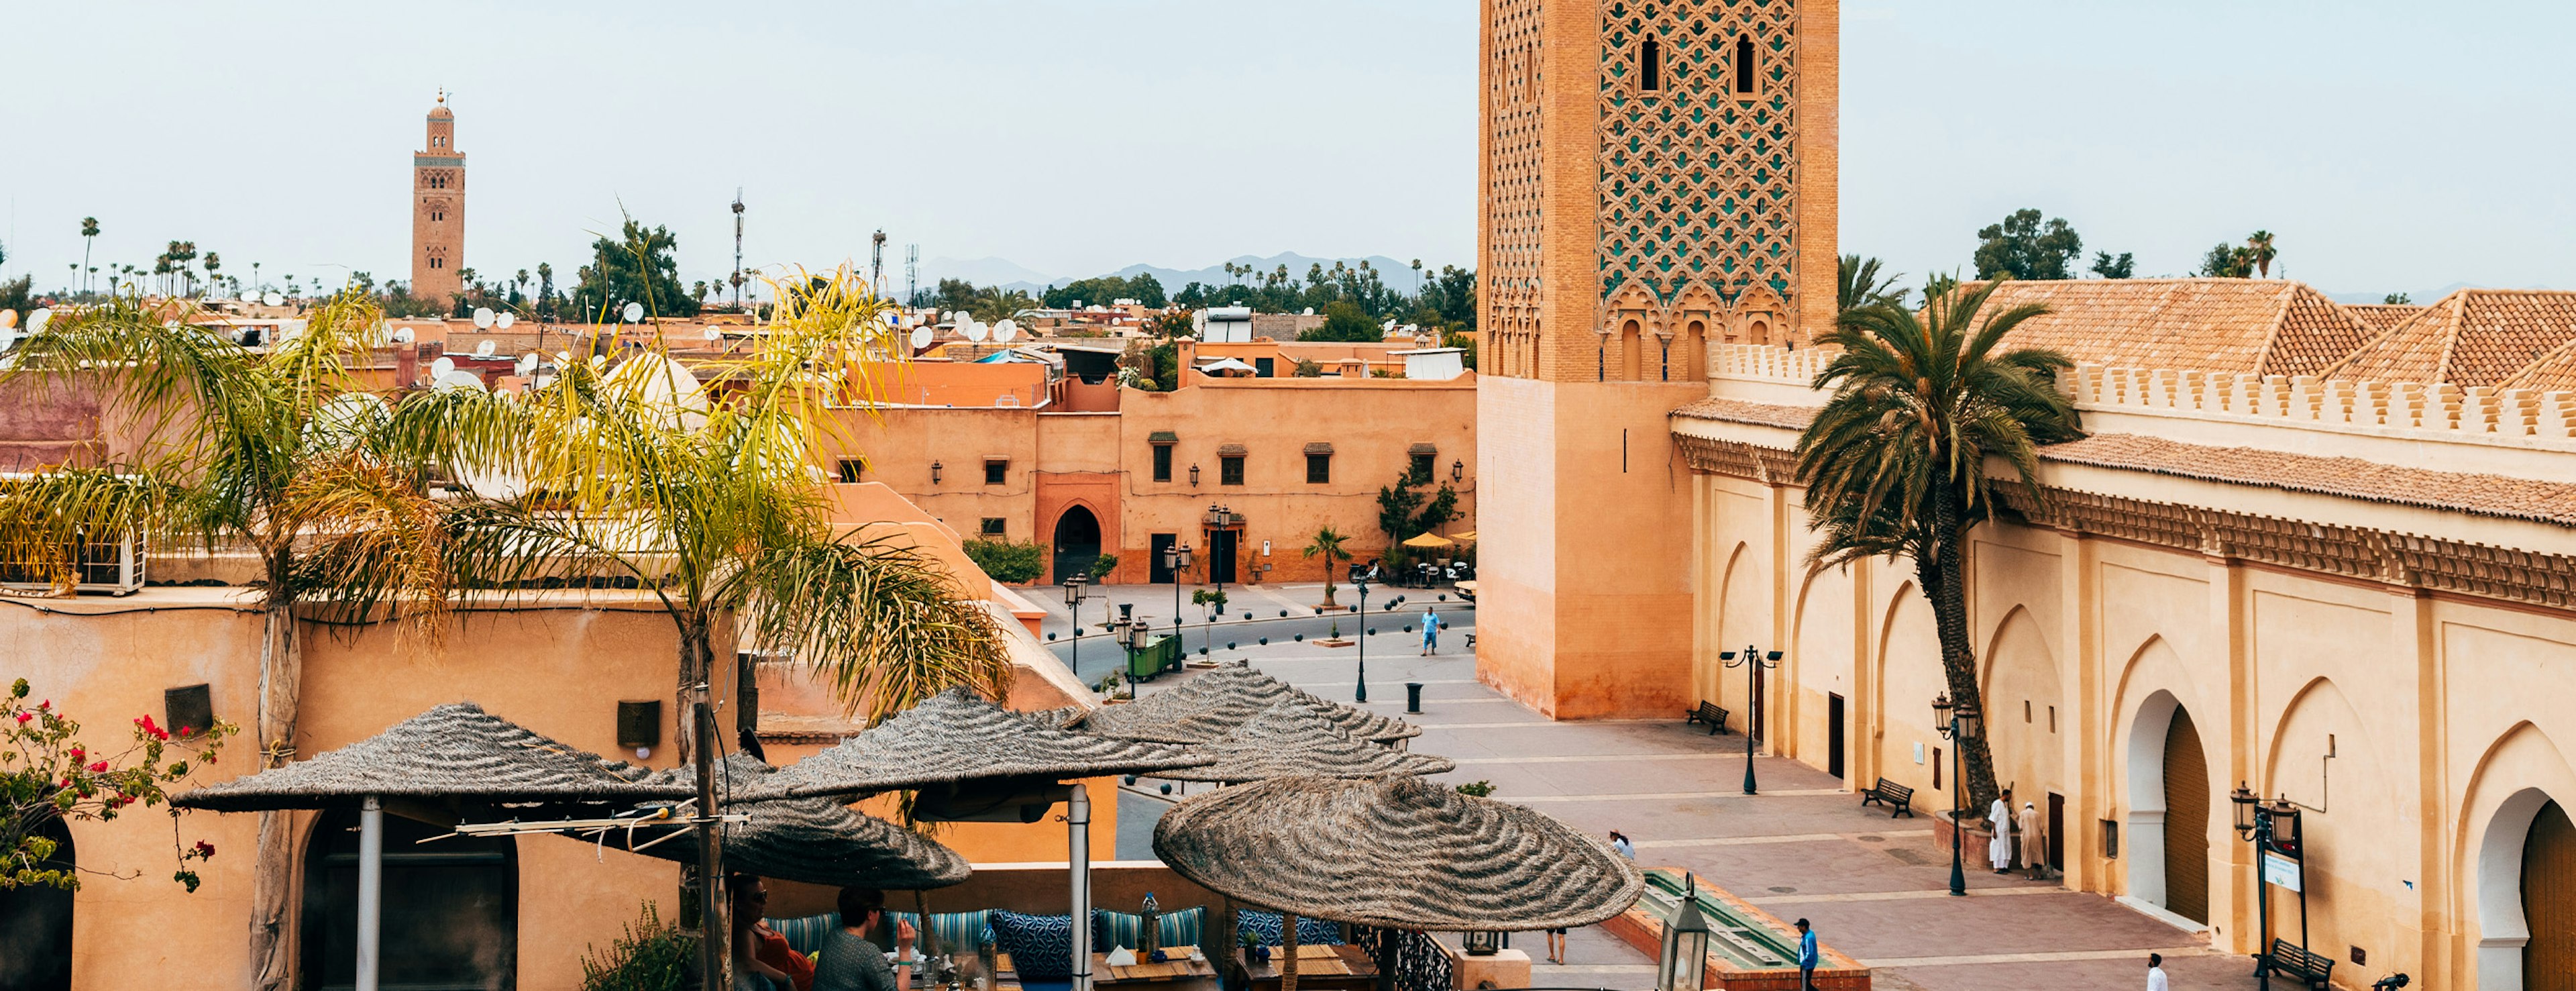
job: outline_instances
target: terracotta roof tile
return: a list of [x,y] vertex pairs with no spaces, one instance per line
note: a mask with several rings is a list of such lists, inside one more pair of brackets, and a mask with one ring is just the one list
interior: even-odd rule
[[2376,332],[2383,332],[2394,327],[2428,308],[2427,306],[2410,304],[2345,304],[2344,309],[2365,322]]
[[2561,391],[2576,391],[2576,339],[2572,339],[2516,373],[2499,385],[2503,388],[2531,388],[2542,392]]
[[2504,385],[2526,369],[2553,359],[2553,353],[2576,338],[2576,292],[2466,289],[2457,291],[2377,336],[2351,356],[2328,369],[2332,377],[2393,382],[2445,382],[2464,387]]
[[1673,417],[1769,426],[1802,431],[1817,411],[1812,407],[1766,404],[1726,398],[1712,397],[1697,401],[1673,410],[1669,415]]
[[2374,501],[2576,526],[2576,484],[2395,466],[2356,458],[2311,456],[2247,447],[2214,447],[2128,434],[2103,434],[2042,449],[2044,460],[2122,469]]
[[2011,344],[2056,349],[2079,361],[2116,366],[2293,375],[2314,374],[2346,356],[2372,335],[2371,325],[2303,283],[2282,280],[2195,278],[2008,282],[1987,303],[1994,310],[2030,303],[2044,304],[2052,312],[2021,324]]

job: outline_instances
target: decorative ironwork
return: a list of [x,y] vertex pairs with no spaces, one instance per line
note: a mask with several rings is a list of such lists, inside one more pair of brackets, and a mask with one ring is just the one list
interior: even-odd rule
[[1365,949],[1387,979],[1379,981],[1380,988],[1391,988],[1395,991],[1454,991],[1453,965],[1446,951],[1430,935],[1417,931],[1353,926],[1353,943]]

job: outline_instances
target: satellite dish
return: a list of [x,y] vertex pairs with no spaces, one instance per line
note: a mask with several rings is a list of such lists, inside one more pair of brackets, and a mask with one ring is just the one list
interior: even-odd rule
[[569,363],[572,357],[569,351],[559,351],[556,356],[558,363]]
[[267,292],[261,297],[261,301],[268,306],[278,306],[284,304],[285,298],[280,292],[272,290]]
[[515,323],[515,314],[508,312],[503,312],[497,315],[495,322],[495,326],[501,329],[508,329]]
[[0,328],[13,328],[17,325],[18,313],[14,308],[0,309]]
[[1018,326],[1014,320],[1005,318],[994,325],[993,330],[994,337],[997,341],[1008,342],[1016,338],[1019,330]]
[[433,388],[440,390],[469,389],[480,391],[485,389],[481,378],[472,372],[460,370],[451,370],[436,376],[433,381]]
[[961,311],[951,311],[946,314],[946,321],[961,327],[972,319],[970,314]]
[[474,353],[477,358],[489,358],[494,356],[497,346],[495,341],[487,339],[478,343]]
[[389,336],[391,341],[397,344],[410,343],[416,338],[413,329],[408,327],[394,329]]
[[26,333],[31,334],[41,333],[49,322],[53,311],[49,308],[39,308],[34,310],[29,314],[26,325]]
[[514,373],[520,376],[528,376],[538,367],[540,360],[536,353],[531,352],[520,357],[514,364]]
[[432,363],[431,372],[433,379],[443,378],[456,370],[456,365],[453,359],[442,355]]
[[479,329],[487,329],[491,327],[495,318],[495,312],[487,307],[478,307],[473,310],[471,315],[474,326]]
[[724,334],[721,328],[717,326],[711,325],[704,329],[704,336],[706,340],[713,341],[720,341],[724,339]]
[[935,338],[932,328],[925,326],[915,328],[910,335],[910,342],[913,349],[919,351],[928,348]]
[[623,321],[629,324],[639,322],[645,310],[639,302],[627,302],[621,309],[620,314]]
[[964,327],[962,332],[969,340],[980,343],[986,340],[990,334],[990,328],[986,325],[970,320]]
[[0,327],[0,354],[14,349],[25,335],[13,328]]

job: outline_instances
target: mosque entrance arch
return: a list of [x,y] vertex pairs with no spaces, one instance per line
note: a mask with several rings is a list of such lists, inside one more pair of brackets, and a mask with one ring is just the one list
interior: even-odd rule
[[2525,840],[2520,883],[2522,904],[2530,936],[2522,951],[2525,991],[2576,991],[2576,827],[2564,806],[2551,800],[2536,813]]
[[1060,515],[1053,531],[1053,582],[1060,584],[1077,574],[1087,575],[1102,551],[1102,531],[1098,519],[1087,506],[1073,505]]
[[2170,692],[2158,690],[2143,700],[2132,722],[2127,747],[2129,815],[2122,853],[2130,859],[2128,873],[2129,895],[2188,920],[2205,924],[2208,920],[2210,782],[2205,751],[2191,715]]

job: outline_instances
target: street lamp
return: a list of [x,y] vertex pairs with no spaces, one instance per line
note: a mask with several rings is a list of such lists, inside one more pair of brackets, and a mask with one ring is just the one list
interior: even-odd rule
[[1368,591],[1367,573],[1364,567],[1356,562],[1349,565],[1349,578],[1361,600],[1357,615],[1360,622],[1358,668],[1354,697],[1356,702],[1365,703],[1367,699],[1365,676],[1365,653],[1368,615],[1366,611]]
[[1082,633],[1082,624],[1079,613],[1081,604],[1086,598],[1085,586],[1087,582],[1087,577],[1077,572],[1063,580],[1064,599],[1072,625],[1072,645],[1070,665],[1079,678],[1079,643]]
[[1949,890],[1951,896],[1967,895],[1960,834],[1962,807],[1958,797],[1965,791],[1961,779],[1963,772],[1962,740],[1982,737],[1982,715],[1975,705],[1966,703],[1954,704],[1945,691],[1933,704],[1936,725],[1943,739],[1952,741],[1951,749],[1954,766],[1951,791],[1953,798],[1951,829],[1953,836],[1953,859]]
[[1746,768],[1743,791],[1749,795],[1758,794],[1754,762],[1755,748],[1762,712],[1761,672],[1766,669],[1777,669],[1783,653],[1776,650],[1764,654],[1750,644],[1740,651],[1724,651],[1720,656],[1729,668],[1743,666],[1748,668],[1748,711],[1746,719]]
[[1687,875],[1686,890],[1678,907],[1664,929],[1658,966],[1657,991],[1702,991],[1705,979],[1705,962],[1711,931],[1704,917],[1697,907],[1694,875]]
[[1178,543],[1165,552],[1165,564],[1171,578],[1174,590],[1175,608],[1174,617],[1176,638],[1180,636],[1182,620],[1180,590],[1182,575],[1193,563],[1192,548],[1186,543]]
[[2234,811],[2234,827],[2240,838],[2254,843],[2257,852],[2256,885],[2260,926],[2255,975],[2269,988],[2271,930],[2269,916],[2269,885],[2273,883],[2271,866],[2278,862],[2300,898],[2301,948],[2307,948],[2309,936],[2304,885],[2304,852],[2300,807],[2284,798],[2265,803],[2243,783],[2229,794]]

